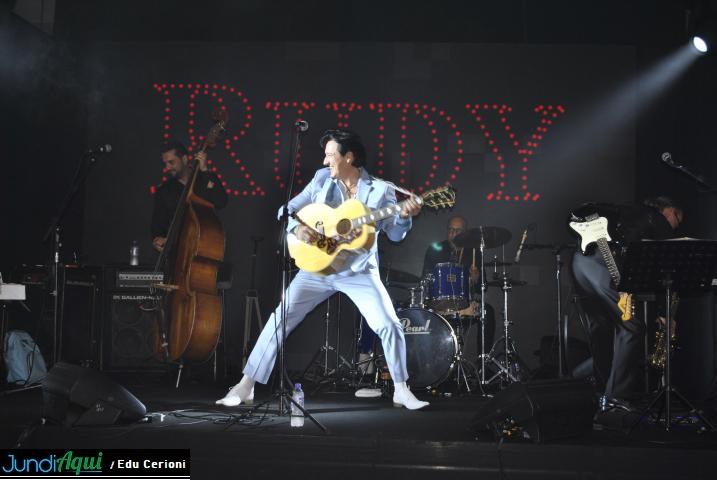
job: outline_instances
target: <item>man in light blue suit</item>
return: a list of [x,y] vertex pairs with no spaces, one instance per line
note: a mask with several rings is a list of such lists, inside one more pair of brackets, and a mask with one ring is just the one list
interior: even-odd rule
[[[407,387],[406,349],[403,329],[395,312],[390,298],[379,277],[377,240],[370,249],[353,253],[334,274],[324,275],[300,271],[288,287],[285,298],[286,306],[286,333],[293,331],[309,312],[334,293],[343,292],[355,303],[369,325],[381,340],[389,370],[395,386],[393,404],[413,410],[427,406],[428,402],[419,401]],[[328,130],[319,141],[325,152],[324,168],[317,171],[311,182],[288,205],[290,214],[311,203],[324,203],[334,208],[350,198],[356,198],[372,210],[396,206],[395,188],[388,183],[370,176],[363,167],[365,160],[365,149],[359,136],[347,130]],[[253,401],[255,382],[266,383],[274,367],[282,326],[281,322],[282,308],[281,303],[270,318],[260,335],[249,357],[240,382],[229,390],[226,396],[215,403],[222,405],[235,406]],[[419,213],[421,205],[412,198],[403,203],[400,213],[377,222],[377,233],[383,231],[393,241],[402,241],[413,224],[411,218]],[[293,219],[288,223],[288,232],[294,233],[299,240],[310,243],[317,239],[317,232]]]

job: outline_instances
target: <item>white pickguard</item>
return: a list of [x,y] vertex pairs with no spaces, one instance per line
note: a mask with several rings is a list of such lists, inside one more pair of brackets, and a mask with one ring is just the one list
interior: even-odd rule
[[581,249],[584,254],[588,246],[592,243],[597,241],[602,238],[609,242],[611,238],[608,232],[608,220],[604,217],[599,217],[590,221],[580,222],[570,222],[569,225],[572,229],[578,233],[581,239]]

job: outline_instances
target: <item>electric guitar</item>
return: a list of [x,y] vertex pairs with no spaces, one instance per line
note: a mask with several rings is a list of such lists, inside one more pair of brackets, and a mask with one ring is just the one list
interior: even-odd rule
[[[598,213],[593,213],[585,217],[579,217],[575,213],[571,213],[569,225],[578,235],[581,241],[580,245],[582,253],[586,254],[593,243],[596,244],[604,260],[611,278],[612,285],[616,290],[620,284],[621,276],[619,270],[609,246],[608,242],[612,240],[608,231],[608,219],[600,216]],[[621,313],[621,319],[626,322],[632,318],[632,295],[625,292],[619,292],[618,307]]]
[[[399,214],[405,201],[394,205],[374,210],[371,210],[358,200],[350,198],[335,209],[321,202],[307,205],[292,215],[299,223],[312,229],[320,235],[314,243],[307,243],[300,240],[292,233],[287,234],[288,251],[298,267],[303,270],[314,273],[329,274],[336,272],[351,255],[364,252],[372,247],[376,237],[376,223],[383,219]],[[425,208],[436,209],[451,208],[455,203],[455,190],[448,185],[424,193],[413,198]]]

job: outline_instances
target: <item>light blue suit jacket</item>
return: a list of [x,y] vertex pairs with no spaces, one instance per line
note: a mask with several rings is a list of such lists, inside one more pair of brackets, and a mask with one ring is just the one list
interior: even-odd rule
[[[319,169],[309,184],[295,197],[288,203],[289,213],[296,212],[310,203],[324,203],[335,208],[346,200],[337,180],[330,178],[330,168]],[[384,181],[372,177],[361,167],[358,185],[357,199],[372,210],[397,204],[394,188]],[[342,270],[350,269],[353,273],[378,268],[378,236],[370,250],[354,255],[344,263]],[[412,218],[402,219],[397,215],[380,221],[377,225],[377,234],[383,230],[391,241],[402,241],[412,226]],[[299,223],[291,217],[288,223],[287,231],[292,231]]]

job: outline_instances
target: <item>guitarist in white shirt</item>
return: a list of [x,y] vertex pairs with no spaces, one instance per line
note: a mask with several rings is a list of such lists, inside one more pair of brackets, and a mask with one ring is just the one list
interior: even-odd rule
[[[613,407],[631,409],[629,402],[640,390],[640,364],[642,356],[642,343],[645,327],[641,319],[633,317],[626,320],[621,319],[622,313],[618,306],[619,292],[615,289],[613,280],[599,249],[595,248],[593,252],[586,255],[577,250],[573,258],[572,268],[576,282],[586,296],[581,302],[589,317],[590,341],[593,360],[593,370],[598,390],[605,391],[600,403],[603,410]],[[609,234],[614,242],[610,251],[626,247],[630,242],[644,239],[661,240],[674,237],[674,231],[682,221],[683,210],[667,197],[657,197],[643,201],[643,205],[586,204],[572,213],[581,216],[593,212],[607,219],[609,226]]]
[[[288,334],[301,323],[306,315],[320,303],[336,292],[343,292],[354,302],[370,326],[381,340],[387,364],[395,386],[393,404],[415,410],[427,406],[428,402],[419,401],[407,387],[406,349],[403,329],[379,275],[377,241],[369,247],[350,254],[337,271],[328,274],[316,273],[300,270],[289,286],[286,294],[287,316],[286,329]],[[370,176],[363,167],[365,160],[365,149],[358,135],[348,130],[328,130],[319,142],[325,153],[324,168],[317,171],[311,182],[288,205],[289,213],[295,213],[310,204],[321,203],[335,207],[354,197],[371,210],[396,206],[395,189],[388,183]],[[226,396],[215,403],[231,407],[253,401],[255,382],[267,383],[274,366],[281,334],[281,305],[279,305],[261,333],[248,359],[242,380],[228,391]],[[384,231],[391,241],[402,241],[412,225],[412,217],[420,212],[422,204],[411,198],[404,202],[398,214],[376,222],[376,232]],[[318,232],[292,218],[288,225],[288,231],[307,244],[315,242],[319,236]]]

